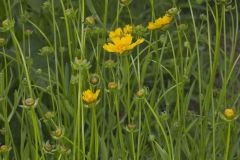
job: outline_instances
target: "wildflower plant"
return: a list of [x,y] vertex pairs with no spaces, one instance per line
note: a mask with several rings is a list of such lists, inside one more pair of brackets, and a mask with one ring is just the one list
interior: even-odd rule
[[240,84],[239,77],[240,73],[239,22],[239,0],[216,0],[212,1],[194,0],[178,1],[158,0],[81,0],[77,1],[71,0],[20,1],[2,0],[0,6],[0,159],[31,159],[35,160],[68,159],[90,160],[107,159],[137,160],[144,159],[161,159],[165,160],[198,159],[227,160],[240,159],[239,142],[239,94]]

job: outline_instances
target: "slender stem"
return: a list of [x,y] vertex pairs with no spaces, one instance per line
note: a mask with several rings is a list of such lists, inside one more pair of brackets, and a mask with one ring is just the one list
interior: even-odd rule
[[122,155],[124,160],[126,160],[125,150],[123,138],[122,133],[122,129],[120,123],[119,107],[118,101],[119,101],[116,94],[114,96],[114,101],[117,117],[117,121],[118,135],[121,148]]
[[225,154],[225,158],[223,159],[228,160],[229,149],[230,143],[231,129],[231,122],[228,122],[228,127],[227,138],[226,147]]
[[159,126],[161,130],[165,140],[167,147],[168,152],[169,160],[172,160],[172,151],[171,149],[169,140],[166,132],[162,124],[159,119],[159,118],[155,112],[152,107],[149,103],[146,98],[144,100],[147,105],[148,106],[150,110],[157,122],[157,123]]
[[139,160],[140,156],[140,147],[141,143],[140,145],[141,141],[141,129],[142,125],[141,121],[142,123],[141,117],[142,119],[141,112],[141,104],[143,103],[139,102],[138,108],[139,112],[138,115],[139,117],[138,122],[139,120],[138,133],[138,139],[137,148],[137,152],[136,159]]
[[131,25],[133,25],[131,12],[128,5],[127,4],[127,8],[130,20]]

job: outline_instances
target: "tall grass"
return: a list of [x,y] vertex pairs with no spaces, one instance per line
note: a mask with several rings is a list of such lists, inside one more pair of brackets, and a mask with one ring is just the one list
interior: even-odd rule
[[[100,159],[104,160],[111,159],[155,159],[172,160],[189,159],[234,160],[240,159],[239,144],[239,131],[238,125],[240,77],[239,64],[240,55],[239,40],[239,0],[227,1],[222,0],[206,1],[200,1],[134,0],[127,5],[128,0],[106,0],[102,1],[84,0],[76,1],[72,0],[22,1],[1,0],[0,5],[0,19],[2,23],[0,37],[0,159]],[[119,27],[123,27],[128,24],[132,25],[135,38],[145,38],[144,43],[131,50],[120,55],[116,53],[109,53],[103,49],[103,45],[109,41],[108,33]],[[147,30],[148,22],[153,21],[162,16],[171,8],[176,13],[170,24],[160,29],[154,30]],[[100,89],[100,95],[94,104],[86,104],[82,95],[88,89],[94,92]]]

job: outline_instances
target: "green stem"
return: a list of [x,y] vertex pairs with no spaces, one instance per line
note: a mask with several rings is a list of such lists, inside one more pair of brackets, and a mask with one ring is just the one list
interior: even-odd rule
[[227,140],[226,144],[225,157],[225,158],[223,159],[228,160],[228,156],[230,143],[231,129],[231,122],[228,122],[228,127]]
[[159,126],[161,130],[165,140],[167,147],[168,152],[169,160],[172,160],[172,151],[171,149],[169,140],[165,130],[161,122],[160,121],[158,116],[155,112],[152,107],[149,103],[146,98],[144,100],[147,105],[148,106],[150,110],[157,122],[157,123]]
[[121,148],[122,155],[124,160],[126,160],[125,150],[123,138],[122,133],[122,129],[120,123],[119,107],[119,101],[116,94],[114,96],[114,103],[116,111],[117,117],[117,121],[118,135]]

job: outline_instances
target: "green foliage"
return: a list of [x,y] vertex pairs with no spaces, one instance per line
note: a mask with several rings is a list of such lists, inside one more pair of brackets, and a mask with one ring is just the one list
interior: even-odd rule
[[[194,0],[79,0],[1,0],[0,6],[0,159],[90,159],[102,160],[113,159],[131,159],[135,160],[156,159],[170,160],[191,159],[231,160],[240,159],[239,144],[239,126],[240,85],[239,22],[239,5],[238,0],[227,1],[221,0],[208,1]],[[122,28],[130,24],[132,31],[128,31],[131,38],[131,43],[120,41],[127,36],[123,30],[115,40],[111,36],[118,27]],[[120,53],[109,53],[103,49],[103,45],[110,47],[118,47],[127,51]],[[144,38],[144,42],[128,50],[123,47],[129,47],[140,38]],[[149,22],[160,27],[154,30],[148,27]],[[84,91],[89,89],[92,94],[88,92],[82,97]],[[99,88],[100,94],[95,94]],[[85,99],[89,99],[88,104]]]

